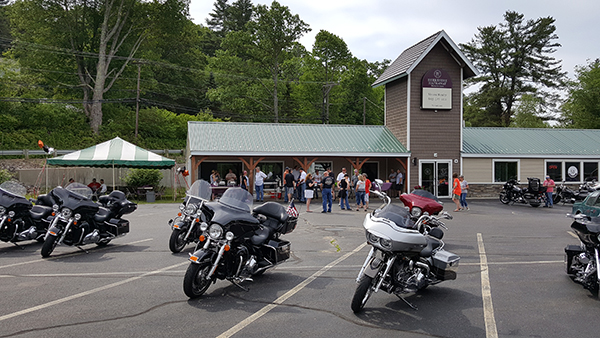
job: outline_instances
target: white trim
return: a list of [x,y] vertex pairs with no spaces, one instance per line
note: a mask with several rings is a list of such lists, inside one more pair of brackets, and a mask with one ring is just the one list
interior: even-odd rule
[[517,164],[517,181],[520,181],[521,176],[521,172],[520,159],[510,158],[512,159],[492,159],[492,163],[491,178],[490,183],[495,184],[505,183],[505,181],[497,182],[495,182],[495,163],[498,162],[516,162]]
[[600,155],[563,155],[541,154],[532,155],[510,154],[467,154],[463,153],[461,157],[470,158],[518,158],[522,159],[529,158],[557,159],[578,159],[583,161],[587,159],[591,160],[595,159],[600,161]]
[[284,152],[217,152],[195,151],[191,151],[191,156],[227,156],[225,157],[243,156],[276,157],[274,156],[287,157],[307,156],[320,157],[372,157],[370,158],[379,157],[383,158],[386,157],[410,157],[410,153],[341,153],[337,152],[333,153],[319,152],[294,153]]
[[[596,161],[591,161],[584,159],[576,159],[565,158],[561,159],[548,159],[544,161],[544,178],[547,174],[548,162],[561,162],[561,177],[560,181],[563,182],[563,181],[567,184],[580,184],[585,181],[584,172],[584,163],[597,163],[597,172],[600,171],[600,162]],[[579,171],[580,181],[566,181],[566,162],[579,162]]]
[[407,144],[405,145],[407,150],[410,151],[411,147],[411,141],[410,137],[411,133],[410,131],[411,113],[411,95],[410,97],[411,89],[411,74],[408,74],[407,85],[407,112],[406,110],[407,117],[406,142]]

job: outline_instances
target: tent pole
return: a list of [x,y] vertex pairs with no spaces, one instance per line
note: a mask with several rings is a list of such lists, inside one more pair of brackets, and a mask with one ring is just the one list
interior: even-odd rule
[[112,172],[113,188],[113,192],[115,189],[115,172],[114,159],[112,162]]

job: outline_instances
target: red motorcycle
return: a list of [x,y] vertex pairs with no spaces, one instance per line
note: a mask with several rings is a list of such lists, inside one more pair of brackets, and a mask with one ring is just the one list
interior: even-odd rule
[[419,189],[415,189],[409,194],[401,194],[399,198],[409,210],[412,217],[417,218],[421,216],[425,211],[431,215],[438,215],[443,209],[443,203],[436,196],[429,192],[425,190]]

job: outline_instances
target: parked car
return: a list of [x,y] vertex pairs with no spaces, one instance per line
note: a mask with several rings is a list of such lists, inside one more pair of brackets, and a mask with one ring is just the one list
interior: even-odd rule
[[421,216],[425,211],[431,215],[436,215],[443,210],[443,204],[436,196],[429,192],[425,190],[421,189],[415,189],[409,194],[402,194],[399,198],[409,210],[412,217],[417,218]]
[[590,217],[596,217],[600,216],[600,190],[596,190],[588,194],[588,196],[582,201],[574,204],[572,208],[572,213],[576,215],[579,214],[584,214]]

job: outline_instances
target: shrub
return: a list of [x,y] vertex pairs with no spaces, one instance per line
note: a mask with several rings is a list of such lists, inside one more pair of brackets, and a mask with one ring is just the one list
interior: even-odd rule
[[3,169],[0,169],[0,184],[10,180],[13,178],[12,174],[7,170]]
[[157,169],[132,169],[128,174],[123,180],[127,186],[132,187],[151,186],[155,188],[158,187],[164,175]]

